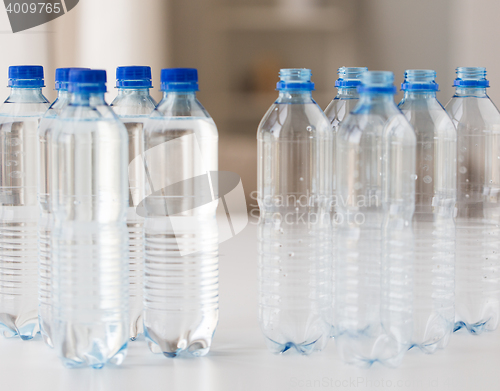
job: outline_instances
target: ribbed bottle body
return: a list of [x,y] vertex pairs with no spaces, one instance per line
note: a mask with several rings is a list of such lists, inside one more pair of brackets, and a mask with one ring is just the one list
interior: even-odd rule
[[[218,133],[214,122],[195,98],[195,93],[168,94],[152,114],[145,127],[145,141],[146,191],[148,195],[144,204],[146,212],[145,232],[144,326],[150,349],[155,353],[162,353],[167,357],[174,357],[180,354],[202,356],[208,353],[218,321],[218,229],[216,220],[217,198],[212,194],[204,194],[204,189],[197,187],[197,183],[189,180],[201,176],[210,184],[210,173],[218,170]],[[198,202],[208,197],[210,203]]]
[[53,341],[55,349],[66,367],[92,366],[98,369],[109,362],[119,364],[124,358],[129,337],[128,300],[128,240],[126,218],[128,203],[128,147],[126,129],[101,99],[89,106],[70,105],[61,115],[52,133],[53,162],[51,166],[54,186],[51,192],[51,204],[54,217],[54,225],[52,237],[53,282]]
[[332,223],[331,218],[332,176],[332,147],[333,137],[330,125],[324,114],[311,97],[311,93],[290,92],[282,91],[277,101],[262,120],[258,132],[258,201],[260,210],[259,231],[259,312],[260,324],[270,350],[279,354],[293,348],[303,354],[309,354],[326,346],[332,327]]
[[500,318],[500,204],[499,200],[500,188],[500,136],[497,131],[500,121],[500,113],[488,97],[484,88],[457,88],[457,92],[446,108],[457,128],[457,190],[456,243],[456,269],[455,330],[465,328],[474,334],[495,330],[498,326]]
[[390,88],[383,86],[389,93],[367,93],[362,96],[357,107],[341,126],[337,135],[336,155],[338,184],[336,196],[337,214],[336,311],[336,342],[338,351],[345,362],[362,366],[368,366],[377,361],[390,366],[398,366],[410,345],[412,330],[412,289],[413,237],[411,223],[414,208],[415,174],[415,136],[411,126],[394,104]]
[[432,353],[439,348],[444,348],[447,344],[454,327],[455,227],[454,217],[456,200],[456,130],[449,116],[437,100],[434,92],[418,91],[408,91],[399,106],[414,128],[417,139],[416,155],[415,210],[412,223],[415,241],[414,288],[414,324],[412,344],[427,353]]
[[0,268],[0,330],[5,337],[19,336],[24,340],[32,339],[39,330],[37,303],[37,231],[38,217],[37,194],[37,130],[40,119],[48,107],[48,103],[41,93],[41,89],[13,89],[10,97],[0,109]]

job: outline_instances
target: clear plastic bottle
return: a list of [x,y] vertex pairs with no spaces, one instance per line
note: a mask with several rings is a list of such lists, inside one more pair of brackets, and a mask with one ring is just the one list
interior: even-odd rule
[[[126,66],[117,68],[116,74],[118,93],[111,106],[127,128],[129,141],[129,164],[137,157],[142,156],[144,149],[144,124],[156,105],[149,92],[152,87],[151,76],[151,68],[147,66]],[[133,170],[129,176],[130,193],[129,198],[129,206],[127,214],[127,222],[129,237],[129,262],[130,268],[129,285],[129,292],[130,340],[134,340],[143,333],[143,283],[144,261],[144,217],[137,213],[136,208],[144,197],[144,187],[145,183],[144,170]]]
[[457,185],[456,250],[455,301],[455,330],[465,328],[474,334],[494,330],[498,327],[500,316],[500,158],[500,113],[486,93],[489,82],[486,78],[486,69],[481,67],[458,67],[454,85],[457,91],[446,107],[457,129]]
[[[196,201],[208,194],[188,179],[200,176],[210,177],[209,173],[218,170],[218,133],[215,123],[197,99],[198,81],[197,69],[188,68],[162,69],[161,78],[161,87],[164,92],[163,98],[151,115],[145,126],[145,160],[148,176],[149,195],[146,199],[145,243],[146,249],[144,291],[145,298],[144,327],[151,351],[173,357],[183,353],[201,357],[208,353],[218,320],[218,229],[216,219],[217,200],[201,206]],[[177,182],[178,186],[168,186]]]
[[336,346],[343,360],[359,366],[368,366],[377,361],[389,366],[398,366],[410,346],[412,331],[412,281],[413,249],[411,224],[415,203],[415,161],[416,139],[413,129],[394,102],[393,97],[395,92],[393,72],[369,71],[361,76],[362,84],[358,89],[360,96],[359,103],[351,114],[341,125],[337,134],[336,156],[337,160],[337,204],[336,313]]
[[20,336],[24,340],[32,339],[39,330],[38,320],[37,281],[37,230],[38,216],[37,191],[37,129],[41,118],[49,106],[49,101],[41,94],[44,83],[43,67],[39,66],[10,66],[9,71],[9,79],[10,95],[0,109],[0,277],[0,332],[6,337]]
[[[359,96],[357,89],[361,82],[360,79],[361,74],[369,70],[365,67],[342,67],[338,69],[339,79],[334,83],[338,90],[337,96],[333,99],[325,110],[325,114],[333,126],[333,149],[335,152],[335,140],[338,129],[343,120],[350,114],[358,102]],[[336,180],[335,159],[334,157],[332,166],[333,182],[333,192],[335,201],[336,186]],[[330,322],[332,326],[331,329],[331,337],[335,337],[335,328],[334,311],[332,311]],[[335,246],[336,242],[335,238],[336,234],[336,226],[334,223],[332,227],[333,241],[332,251],[334,255],[336,251]],[[332,293],[333,301],[335,297],[335,272],[333,269]],[[332,215],[335,216],[335,202],[332,202]],[[335,259],[332,264],[335,266]]]
[[270,350],[275,353],[282,353],[292,348],[303,354],[309,354],[326,346],[331,331],[332,293],[331,289],[332,269],[332,238],[330,206],[332,194],[332,152],[333,131],[325,115],[313,99],[311,92],[314,88],[310,69],[282,69],[277,87],[279,97],[262,119],[257,132],[258,148],[258,200],[260,211],[258,240],[259,266],[259,306],[260,324]]
[[415,245],[414,284],[414,324],[412,344],[426,353],[432,353],[438,348],[445,348],[454,329],[455,224],[454,219],[456,196],[456,130],[449,116],[437,99],[438,84],[435,82],[436,72],[432,70],[407,70],[402,88],[405,96],[398,106],[414,128],[417,138],[416,161],[416,182],[415,211],[412,221]]
[[128,302],[128,240],[126,218],[128,203],[128,136],[125,127],[104,100],[106,72],[102,70],[71,70],[70,75],[70,85],[71,101],[58,118],[52,132],[51,148],[52,154],[51,169],[52,173],[51,204],[54,221],[52,237],[53,283],[53,346],[66,367],[90,366],[100,368],[108,362],[119,364],[124,358],[129,337]]
[[53,347],[51,332],[52,318],[52,288],[51,273],[52,266],[50,245],[53,220],[50,208],[50,196],[49,191],[51,184],[51,174],[49,169],[51,160],[50,149],[50,143],[51,131],[55,124],[55,120],[69,103],[69,93],[68,89],[69,79],[69,73],[71,69],[84,69],[82,68],[57,68],[55,74],[55,88],[57,92],[57,98],[51,105],[41,120],[38,130],[38,196],[39,206],[38,235],[38,271],[39,275],[38,284],[38,296],[39,300],[38,315],[41,335],[48,346]]
[[358,102],[359,96],[357,89],[361,82],[359,77],[368,70],[366,67],[342,67],[338,69],[338,74],[339,78],[335,81],[335,86],[338,90],[336,97],[332,100],[325,110],[325,114],[334,128],[334,132],[336,133],[341,123],[354,108]]

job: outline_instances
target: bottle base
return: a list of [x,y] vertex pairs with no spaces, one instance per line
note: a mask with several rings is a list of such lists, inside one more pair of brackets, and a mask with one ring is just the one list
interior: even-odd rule
[[33,339],[39,331],[38,318],[27,317],[28,319],[23,320],[21,316],[17,317],[9,314],[0,314],[0,333],[6,338],[10,338],[19,337],[25,341]]
[[454,329],[454,333],[462,329],[466,330],[471,334],[478,335],[484,332],[497,330],[496,329],[498,325],[494,325],[490,318],[489,320],[485,321],[481,321],[473,324],[465,323],[467,322],[459,321],[455,322]]
[[321,337],[316,340],[312,342],[298,343],[293,342],[281,343],[275,341],[271,339],[266,337],[266,343],[270,351],[275,354],[282,354],[294,351],[300,354],[305,355],[309,355],[316,351],[321,351],[325,347],[326,343],[323,337]]
[[151,352],[155,354],[162,354],[168,358],[174,358],[180,356],[184,356],[201,357],[207,355],[210,349],[212,339],[199,339],[191,341],[185,338],[180,338],[175,341],[159,341],[159,344],[151,335],[146,328],[144,335],[148,342],[148,346]]
[[121,365],[126,356],[127,352],[127,343],[125,343],[119,350],[116,354],[109,358],[104,357],[97,346],[90,352],[85,355],[85,360],[78,360],[70,359],[66,357],[60,357],[62,362],[65,367],[70,369],[74,368],[78,368],[89,367],[96,369],[100,369],[108,364],[116,366]]

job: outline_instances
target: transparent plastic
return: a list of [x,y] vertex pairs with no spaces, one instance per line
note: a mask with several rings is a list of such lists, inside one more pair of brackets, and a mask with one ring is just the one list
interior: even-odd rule
[[51,164],[50,146],[51,132],[57,118],[65,107],[69,104],[70,96],[68,90],[59,90],[56,100],[52,103],[47,111],[42,118],[38,130],[38,193],[39,209],[38,232],[38,298],[39,302],[38,313],[40,329],[41,334],[45,342],[49,347],[53,347],[52,336],[52,283],[51,278],[52,272],[51,249],[51,235],[53,224],[53,220],[50,205],[50,196],[49,192],[51,185],[51,177],[49,168]]
[[456,198],[456,130],[449,116],[437,99],[435,90],[432,90],[436,72],[431,70],[407,70],[405,80],[408,86],[403,99],[398,106],[414,128],[417,137],[416,166],[417,171],[415,203],[415,211],[412,222],[415,241],[414,287],[414,324],[412,344],[426,353],[433,353],[436,349],[445,347],[448,343],[454,327],[455,227],[454,217]]
[[48,100],[43,96],[41,88],[12,88],[10,95],[0,109],[0,280],[0,331],[6,337],[20,336],[24,340],[32,339],[39,330],[38,317],[37,284],[38,277],[37,236],[38,213],[37,194],[37,129],[41,118],[49,106]]
[[[338,69],[339,78],[334,85],[338,88],[338,93],[325,110],[325,114],[332,125],[333,129],[333,151],[335,151],[335,141],[339,126],[342,122],[352,111],[358,102],[359,98],[359,94],[356,87],[361,83],[360,76],[367,71],[367,67],[342,67]],[[332,166],[333,184],[333,194],[336,195],[336,179],[335,158],[333,158]],[[331,337],[335,337],[335,326],[334,311],[332,311],[331,326]],[[332,224],[333,244],[332,252],[334,255],[336,251],[335,247],[336,225]],[[332,284],[332,297],[334,302],[335,294],[335,282],[333,279]],[[332,215],[335,216],[335,206],[332,202]],[[333,266],[335,266],[335,260],[333,260]],[[336,274],[333,269],[333,276]]]
[[[470,87],[458,86],[455,94],[446,107],[457,129],[458,143],[457,173],[458,191],[457,197],[456,240],[455,313],[455,330],[466,328],[470,333],[478,334],[484,331],[493,331],[498,327],[500,316],[500,155],[500,113],[488,96],[485,87],[475,86]],[[486,82],[486,68],[466,68],[457,68],[457,78],[473,84],[480,84]]]
[[410,346],[412,333],[412,280],[413,246],[411,223],[415,205],[415,157],[416,139],[413,129],[394,102],[393,74],[389,72],[366,72],[361,76],[360,99],[355,109],[338,129],[336,151],[338,184],[336,198],[337,249],[336,266],[336,346],[344,362],[361,366],[368,366],[377,361],[389,366],[398,366]]
[[120,364],[124,358],[129,337],[128,300],[128,240],[126,218],[128,203],[128,137],[126,129],[104,100],[104,93],[72,93],[70,105],[63,110],[52,132],[52,175],[51,204],[54,221],[52,241],[53,277],[53,338],[54,348],[66,367],[90,366],[100,368],[108,363]]
[[[194,199],[201,196],[201,190],[190,185],[186,180],[218,170],[218,133],[215,123],[197,99],[195,91],[166,91],[163,98],[151,115],[145,126],[145,160],[148,179],[146,190],[149,195],[145,200],[146,217],[145,226],[144,329],[152,353],[163,353],[167,358],[183,354],[201,356],[208,354],[218,321],[218,229],[216,219],[217,200],[196,208]],[[164,190],[169,184],[180,184],[171,191]],[[177,210],[172,215],[168,215],[168,209]]]
[[310,84],[311,71],[306,69],[285,69],[280,72],[281,84],[287,86],[279,91],[279,97],[262,119],[257,132],[258,148],[258,201],[260,212],[258,240],[259,266],[259,311],[260,323],[268,348],[275,353],[282,353],[294,349],[304,355],[325,348],[330,335],[332,320],[332,229],[330,207],[332,192],[332,150],[333,132],[327,118],[312,97],[311,90],[297,88],[296,83]]
[[[129,294],[130,340],[134,340],[143,333],[143,284],[144,262],[144,217],[139,215],[135,208],[139,205],[134,205],[134,200],[143,200],[145,179],[143,170],[130,171],[135,175],[129,175],[129,184],[130,188],[129,203],[127,214],[127,223],[129,239],[129,265],[130,269],[129,284]],[[110,105],[124,124],[128,131],[129,148],[128,152],[129,164],[137,157],[143,155],[144,149],[144,124],[156,105],[149,92],[149,88],[119,88],[117,96]]]

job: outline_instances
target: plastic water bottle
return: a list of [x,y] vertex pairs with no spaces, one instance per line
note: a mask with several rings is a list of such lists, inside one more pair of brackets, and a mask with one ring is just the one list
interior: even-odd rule
[[361,98],[355,109],[339,128],[336,149],[338,185],[337,190],[337,208],[336,319],[337,323],[336,344],[343,361],[361,366],[369,366],[376,361],[391,366],[398,366],[410,346],[412,333],[412,280],[413,248],[411,223],[415,205],[415,159],[416,137],[410,124],[395,104],[393,98],[395,92],[393,72],[368,71],[361,76],[362,84],[358,89]]
[[71,69],[84,69],[82,68],[57,68],[55,74],[55,88],[57,91],[57,98],[51,105],[41,120],[38,130],[38,196],[39,206],[38,235],[38,270],[39,274],[38,287],[39,306],[38,313],[40,327],[40,331],[45,342],[48,346],[53,347],[51,332],[52,318],[52,284],[51,277],[52,273],[51,250],[50,251],[52,226],[53,222],[50,206],[50,196],[49,191],[51,184],[51,173],[49,169],[51,162],[50,145],[51,131],[55,124],[55,120],[69,103],[69,93],[68,89],[69,79],[69,73]]
[[203,189],[194,178],[210,178],[209,173],[218,170],[218,133],[215,123],[197,99],[198,81],[197,69],[187,68],[162,69],[161,86],[164,96],[145,125],[145,158],[149,188],[145,202],[147,214],[145,225],[145,243],[146,249],[144,291],[145,298],[144,327],[151,351],[155,353],[162,353],[167,357],[174,357],[182,353],[198,356],[202,356],[208,353],[218,320],[218,229],[216,219],[217,201],[201,205],[199,200],[206,197],[212,200],[210,187]]
[[[333,126],[333,150],[335,150],[335,140],[338,129],[343,120],[349,115],[359,101],[359,95],[356,88],[361,84],[360,78],[361,74],[367,71],[367,67],[342,67],[338,69],[339,79],[334,83],[338,90],[337,96],[333,99],[325,110],[325,114]],[[336,180],[335,159],[333,159],[333,167],[332,171],[333,177],[333,193],[335,198],[336,190]],[[334,311],[332,310],[330,322],[331,324],[331,337],[335,336],[335,328]],[[333,223],[333,255],[336,251],[335,246],[336,242],[335,238],[336,234],[336,225]],[[332,296],[334,302],[335,294],[335,284],[332,280]],[[335,201],[332,204],[332,215],[335,216]],[[335,272],[333,269],[333,276],[335,276]],[[332,264],[335,266],[335,259]]]
[[282,69],[277,87],[279,97],[262,119],[258,129],[258,200],[260,211],[258,240],[259,266],[259,306],[260,324],[270,350],[275,353],[282,353],[292,348],[303,354],[309,354],[326,346],[330,334],[332,305],[331,289],[332,269],[332,238],[330,206],[332,194],[332,152],[333,131],[325,115],[313,99],[311,92],[314,88],[310,69]]
[[[118,94],[111,105],[116,113],[125,125],[128,131],[129,147],[128,155],[130,164],[137,157],[143,156],[144,148],[144,124],[156,105],[148,90],[152,87],[151,76],[151,68],[147,66],[128,66],[126,67],[118,67],[116,71]],[[135,340],[143,331],[143,289],[144,255],[144,218],[136,212],[136,207],[144,197],[144,189],[145,179],[144,170],[133,170],[133,175],[129,175],[129,183],[130,189],[127,222],[129,238],[129,263],[130,267],[129,284],[129,295],[130,339]]]
[[359,96],[357,89],[361,82],[359,77],[368,70],[366,67],[342,67],[338,69],[338,74],[339,78],[335,81],[335,86],[338,90],[337,96],[333,99],[325,110],[325,114],[333,126],[335,133],[337,132],[339,126],[346,117],[354,108],[358,102]]
[[417,138],[416,161],[416,182],[415,211],[412,222],[415,242],[414,287],[414,327],[412,341],[412,346],[416,346],[426,353],[432,353],[438,348],[443,348],[447,345],[454,326],[455,225],[454,217],[456,198],[456,130],[449,116],[435,97],[439,87],[435,80],[436,72],[432,70],[407,70],[402,88],[404,97],[399,106],[413,127]]
[[498,327],[500,316],[500,154],[500,113],[486,93],[489,82],[486,78],[486,69],[479,67],[458,67],[454,85],[457,91],[446,107],[457,129],[458,150],[457,157],[457,184],[458,182],[456,228],[455,329],[465,328],[474,334],[494,330]]
[[78,70],[70,72],[70,84],[71,102],[61,113],[52,132],[52,154],[51,170],[58,175],[52,175],[51,204],[54,221],[52,238],[53,282],[53,329],[52,336],[55,349],[66,367],[90,366],[100,368],[108,362],[119,364],[124,358],[129,337],[128,302],[128,239],[126,221],[126,214],[128,206],[128,137],[125,127],[104,100],[106,89],[106,72],[102,70]]
[[10,66],[9,71],[9,79],[10,95],[0,109],[0,277],[0,331],[6,337],[20,336],[24,340],[32,339],[39,330],[38,321],[37,280],[37,230],[38,216],[37,193],[37,129],[41,118],[49,106],[48,100],[43,96],[44,76],[42,66]]

